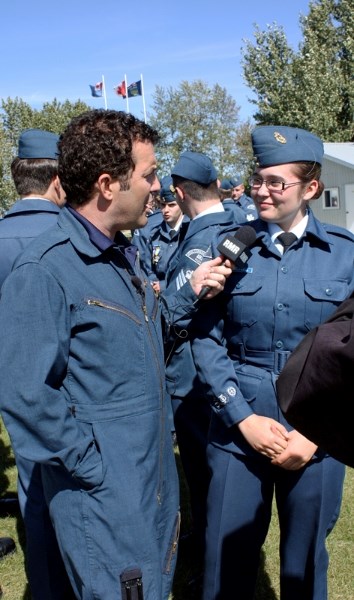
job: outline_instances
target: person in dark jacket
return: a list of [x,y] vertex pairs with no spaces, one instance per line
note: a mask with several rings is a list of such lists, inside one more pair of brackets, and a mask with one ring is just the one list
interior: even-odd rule
[[344,467],[285,421],[277,402],[276,380],[291,353],[308,331],[325,320],[354,289],[354,235],[344,228],[319,222],[311,212],[310,202],[321,195],[324,186],[320,179],[324,145],[318,137],[305,130],[282,126],[259,126],[251,133],[256,165],[250,183],[259,218],[248,225],[255,229],[256,238],[249,250],[250,256],[243,266],[236,268],[219,298],[202,306],[193,327],[192,349],[196,368],[212,408],[208,447],[208,463],[212,472],[208,496],[204,600],[228,600],[232,597],[252,600],[254,596],[261,549],[267,535],[275,498],[280,527],[280,591],[282,600],[326,600],[328,557],[325,539],[336,522],[341,506]]

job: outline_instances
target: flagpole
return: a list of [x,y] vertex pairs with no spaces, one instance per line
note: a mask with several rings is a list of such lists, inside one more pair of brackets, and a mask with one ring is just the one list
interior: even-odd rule
[[144,120],[145,124],[147,122],[146,111],[145,101],[144,88],[143,80],[143,76],[141,73],[141,86],[142,94],[143,104],[144,116]]
[[126,96],[126,102],[127,108],[126,112],[129,113],[129,105],[128,92],[127,75],[125,74],[125,80]]
[[102,75],[103,91],[105,107],[105,110],[107,110],[107,104],[106,89],[104,75]]

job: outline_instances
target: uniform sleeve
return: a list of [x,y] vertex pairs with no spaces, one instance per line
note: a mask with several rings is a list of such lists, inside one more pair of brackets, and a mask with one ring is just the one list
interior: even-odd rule
[[193,357],[198,375],[206,390],[212,409],[222,420],[227,427],[233,426],[254,413],[240,391],[232,361],[228,355],[227,349],[223,342],[223,326],[224,326],[222,302],[219,296],[203,304],[193,322],[193,329],[191,339],[191,345]]
[[85,436],[68,408],[63,383],[66,376],[72,330],[71,324],[70,307],[61,287],[51,274],[38,264],[26,264],[16,269],[7,279],[2,289],[0,305],[0,329],[2,333],[2,342],[0,346],[0,360],[2,367],[2,375],[0,379],[0,405],[5,425],[8,429],[15,452],[28,460],[45,464],[62,465],[75,477],[89,486],[99,484],[102,479],[102,465],[100,456],[92,436]]

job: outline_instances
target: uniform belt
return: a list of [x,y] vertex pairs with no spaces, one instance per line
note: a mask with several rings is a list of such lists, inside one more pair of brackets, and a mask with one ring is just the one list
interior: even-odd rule
[[240,362],[267,369],[279,375],[291,354],[291,351],[282,350],[270,351],[255,351],[247,349],[241,344],[239,346],[239,351],[231,354],[232,359]]

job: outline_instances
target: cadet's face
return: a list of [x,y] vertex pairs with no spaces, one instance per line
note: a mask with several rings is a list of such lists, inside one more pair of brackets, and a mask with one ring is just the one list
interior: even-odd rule
[[[308,193],[308,185],[304,184],[291,186],[279,191],[270,191],[264,183],[259,189],[251,188],[251,195],[255,203],[260,218],[265,221],[279,224],[284,229],[294,227],[304,217],[306,210],[306,201],[312,197],[313,193]],[[254,175],[266,181],[281,181],[287,183],[294,183],[300,181],[294,172],[292,163],[270,167],[257,169]]]
[[237,200],[240,198],[244,191],[244,185],[233,187],[231,193],[231,197],[236,200]]
[[169,226],[173,228],[174,226],[178,221],[182,214],[182,212],[177,202],[171,202],[166,204],[162,204],[161,207],[162,212],[164,221],[169,224]]
[[130,182],[130,189],[126,191],[119,188],[116,199],[117,222],[119,219],[119,229],[133,229],[142,227],[147,223],[146,208],[150,199],[150,193],[159,191],[160,187],[159,181],[156,175],[157,167],[156,159],[153,145],[149,142],[142,142],[138,141],[133,143],[133,150],[132,154],[135,165],[134,171],[132,172]]

